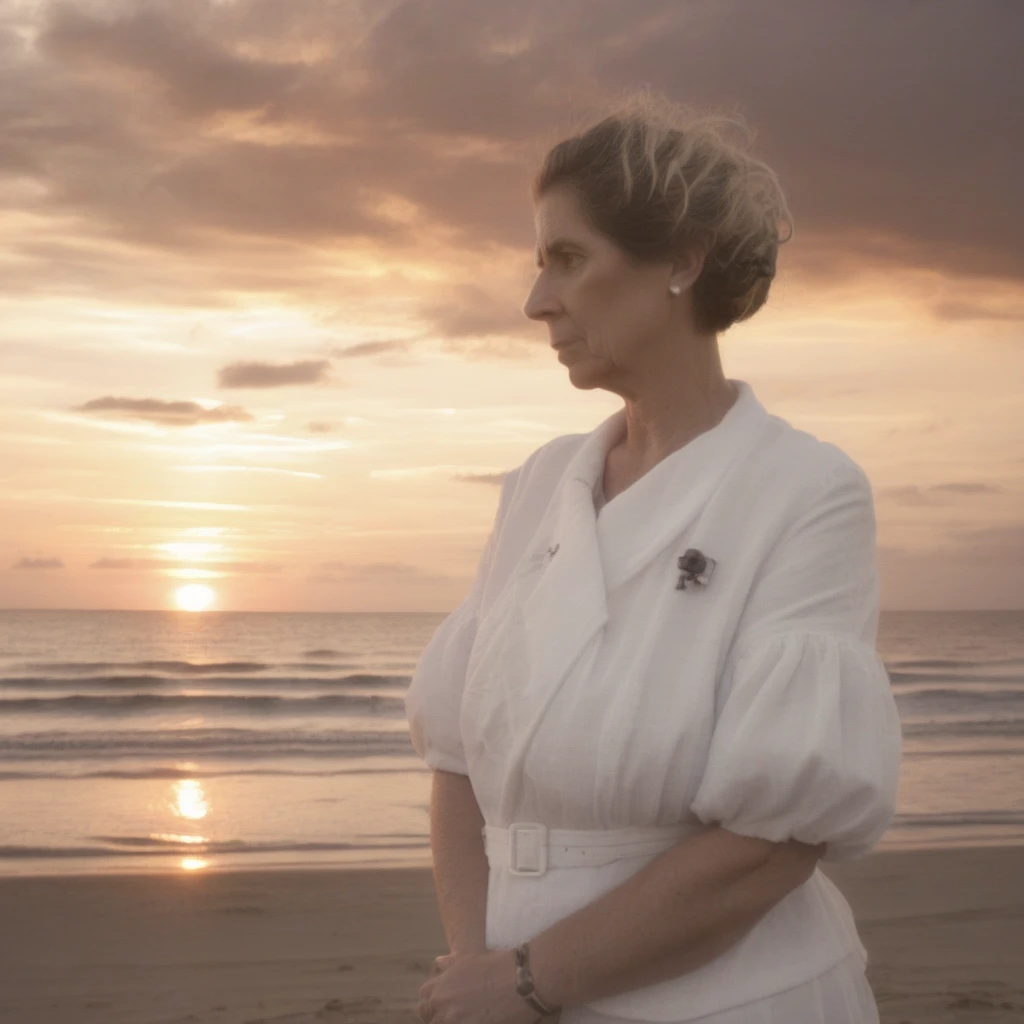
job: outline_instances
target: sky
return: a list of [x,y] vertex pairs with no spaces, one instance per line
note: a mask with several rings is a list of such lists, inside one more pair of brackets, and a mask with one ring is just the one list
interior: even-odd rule
[[59,3],[0,0],[0,608],[174,609],[182,586],[206,586],[218,610],[450,611],[464,596],[495,513],[501,477],[555,435],[588,431],[622,404],[613,393],[576,390],[548,344],[548,329],[522,312],[536,272],[530,179],[547,148],[624,91],[646,85],[684,104],[738,109],[755,131],[755,149],[777,172],[795,221],[764,310],[718,337],[726,376],[747,380],[768,410],[844,449],[866,470],[875,493],[882,609],[1024,608],[1024,213],[1021,198],[1024,6],[1010,0],[873,0],[854,3],[742,0],[426,0],[149,0]]

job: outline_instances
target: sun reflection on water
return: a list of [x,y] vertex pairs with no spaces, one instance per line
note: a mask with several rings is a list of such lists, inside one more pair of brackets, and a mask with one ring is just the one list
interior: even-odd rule
[[[172,813],[179,818],[189,821],[198,821],[207,817],[210,812],[210,802],[203,788],[201,781],[197,779],[182,779],[173,783],[171,798],[169,802]],[[211,837],[204,835],[170,832],[152,836],[164,842],[201,847],[211,841]],[[194,855],[182,857],[180,864],[181,869],[185,871],[196,871],[209,867],[210,861],[206,858]]]
[[193,820],[205,818],[209,811],[209,804],[199,780],[191,779],[178,780],[174,785],[174,800],[175,812],[181,817]]

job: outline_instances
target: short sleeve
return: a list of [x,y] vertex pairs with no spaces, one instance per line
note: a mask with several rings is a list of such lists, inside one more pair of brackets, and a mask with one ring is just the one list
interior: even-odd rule
[[492,566],[513,485],[519,470],[512,470],[503,480],[495,522],[478,561],[475,577],[467,596],[440,624],[421,653],[405,696],[405,710],[412,744],[417,753],[431,768],[469,775],[459,729],[459,719],[467,665],[475,638],[480,596]]
[[884,834],[894,814],[902,748],[902,730],[887,671],[875,648],[878,608],[874,512],[870,484],[860,468],[844,455],[817,493],[811,505],[779,539],[753,585],[720,683],[715,724],[705,768],[691,811],[705,824],[716,823],[733,832],[779,842],[793,839],[813,845],[825,843],[824,861],[847,861],[865,855]]

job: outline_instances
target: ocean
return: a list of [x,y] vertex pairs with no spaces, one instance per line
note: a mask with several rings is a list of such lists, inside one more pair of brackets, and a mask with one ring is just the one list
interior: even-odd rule
[[[410,746],[403,697],[417,658],[443,614],[378,614],[0,610],[0,875],[238,869],[247,867],[426,866],[430,864],[429,817],[430,772]],[[903,721],[905,748],[896,818],[878,849],[1024,842],[1024,611],[987,612],[882,612],[879,642]]]

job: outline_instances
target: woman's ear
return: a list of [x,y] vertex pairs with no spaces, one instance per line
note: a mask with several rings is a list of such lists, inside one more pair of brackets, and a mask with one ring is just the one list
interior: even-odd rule
[[692,286],[702,273],[707,251],[705,246],[697,242],[693,242],[684,247],[681,253],[673,259],[669,285],[680,285],[681,290],[685,290]]

